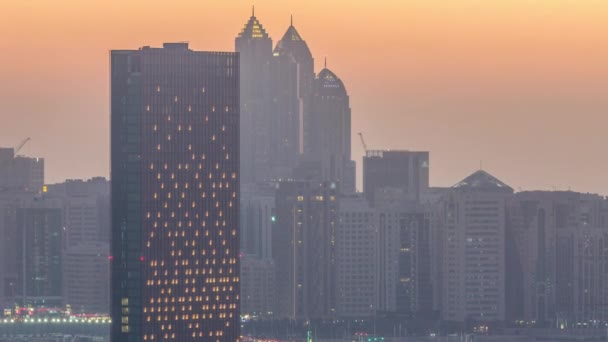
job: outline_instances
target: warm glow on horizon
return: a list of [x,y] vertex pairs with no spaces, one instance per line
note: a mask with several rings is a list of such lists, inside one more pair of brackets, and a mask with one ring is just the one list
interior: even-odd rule
[[[362,131],[370,148],[414,149],[431,151],[431,184],[436,186],[453,185],[479,167],[478,163],[514,188],[568,189],[608,194],[608,0],[384,0],[376,1],[316,0],[296,1],[255,0],[255,13],[276,44],[288,27],[290,14],[294,14],[294,24],[311,49],[319,71],[326,56],[329,67],[344,81],[350,95],[353,120],[353,153],[359,168],[362,151],[356,133]],[[186,1],[135,0],[125,1],[28,1],[4,0],[0,6],[0,47],[0,146],[13,146],[27,136],[33,139],[22,153],[46,158],[47,182],[109,174],[109,50],[132,49],[146,45],[159,46],[168,41],[189,41],[192,49],[234,51],[234,39],[251,14],[251,2],[226,0]]]

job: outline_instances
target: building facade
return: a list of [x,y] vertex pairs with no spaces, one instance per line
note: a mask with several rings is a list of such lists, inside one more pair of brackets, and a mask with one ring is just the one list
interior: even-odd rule
[[349,97],[343,82],[330,69],[324,68],[319,73],[314,80],[311,110],[309,116],[309,131],[306,136],[305,147],[305,153],[311,158],[319,161],[321,179],[339,182],[342,193],[351,194],[355,192],[355,184],[354,163],[351,159],[351,111],[349,103]]
[[314,76],[314,60],[306,42],[302,38],[292,23],[273,51],[273,58],[271,70],[272,104],[271,130],[272,134],[271,141],[271,179],[286,179],[291,178],[294,169],[302,152],[305,139],[304,136],[309,132],[306,128],[309,122]]
[[569,327],[600,321],[604,322],[608,320],[605,294],[608,289],[605,270],[607,265],[605,243],[608,221],[608,207],[606,199],[598,195],[564,191],[529,191],[516,194],[510,206],[508,231],[511,245],[514,251],[508,261],[509,272],[508,283],[514,292],[509,293],[509,317],[511,321],[520,320],[540,326]]
[[363,191],[369,200],[374,204],[375,193],[378,189],[385,188],[400,188],[405,190],[411,200],[420,201],[421,194],[427,191],[429,187],[429,152],[397,151],[368,151],[363,159]]
[[264,258],[272,258],[272,229],[273,221],[276,220],[275,211],[275,187],[269,184],[249,184],[241,187],[241,248],[242,252]]
[[457,184],[448,192],[440,202],[441,218],[442,277],[441,282],[442,295],[441,316],[443,320],[457,322],[488,322],[505,320],[505,240],[507,203],[514,191],[508,186],[488,173],[480,170],[474,173]]
[[275,267],[272,258],[264,258],[253,255],[244,254],[241,258],[241,276],[242,280],[241,287],[241,313],[244,315],[253,315],[261,317],[271,317],[274,315],[275,297]]
[[85,313],[89,314],[96,313],[106,314],[109,312],[110,294],[110,277],[109,244],[100,242],[88,242],[86,243],[81,243],[66,249],[63,260],[63,283],[64,303],[70,306],[73,313]]
[[62,183],[47,185],[45,189],[45,195],[49,197],[57,198],[63,201],[64,208],[65,238],[66,247],[74,246],[81,243],[100,242],[109,242],[110,220],[110,182],[104,178],[99,177],[87,180],[67,180]]
[[240,99],[241,119],[240,124],[241,180],[243,184],[268,180],[270,175],[270,163],[273,156],[271,152],[271,138],[273,133],[271,129],[271,96],[270,74],[273,55],[273,42],[253,11],[251,16],[235,40],[235,51],[240,54]]
[[161,48],[144,47],[138,50],[116,50],[111,52],[111,147],[112,205],[111,290],[112,340],[120,342],[150,340],[200,341],[238,341],[240,328],[239,309],[239,237],[238,233],[239,181],[239,58],[235,53],[193,51],[184,43],[167,43]]
[[0,148],[0,190],[5,189],[19,190],[29,192],[41,192],[44,184],[44,158],[39,158],[26,157],[19,155],[15,155],[15,150],[12,148]]
[[377,266],[378,247],[377,242],[378,222],[376,212],[368,203],[364,196],[354,195],[340,198],[339,221],[336,231],[336,262],[337,282],[336,299],[337,313],[339,317],[360,318],[372,317],[377,311]]
[[17,302],[23,305],[33,305],[37,304],[54,306],[62,304],[62,295],[63,221],[61,201],[38,198],[17,209],[16,214],[17,222],[16,251],[17,281],[16,288]]
[[273,227],[272,251],[276,269],[276,295],[277,301],[276,312],[279,317],[298,319],[326,319],[335,317],[335,237],[338,220],[338,189],[336,183],[330,182],[302,181],[279,182],[276,194],[276,221]]

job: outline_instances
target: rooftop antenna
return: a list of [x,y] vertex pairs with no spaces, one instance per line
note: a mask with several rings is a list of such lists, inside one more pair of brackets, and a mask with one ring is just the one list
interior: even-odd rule
[[324,64],[324,68],[327,68],[327,58],[325,55]]
[[293,26],[293,14],[291,14],[291,26]]
[[255,17],[255,7],[256,6],[252,5],[252,17]]

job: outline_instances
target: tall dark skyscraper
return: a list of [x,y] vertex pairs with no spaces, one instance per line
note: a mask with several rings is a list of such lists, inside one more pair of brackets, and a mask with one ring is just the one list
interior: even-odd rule
[[273,54],[272,40],[252,11],[252,15],[235,40],[235,49],[240,55],[240,80],[241,118],[240,125],[241,161],[240,165],[241,173],[241,182],[246,183],[266,180],[270,177],[271,143],[271,100],[270,71]]
[[366,155],[363,159],[363,186],[366,197],[373,203],[376,195],[376,191],[382,188],[399,188],[405,190],[411,200],[416,201],[420,200],[420,194],[429,188],[429,152],[401,151],[389,151],[368,151]]
[[240,328],[239,309],[239,237],[238,233],[239,179],[239,57],[234,53],[190,51],[187,43],[166,43],[163,48],[144,47],[138,50],[116,50],[111,53],[111,153],[112,200],[111,293],[112,340],[116,342],[165,340],[182,341],[238,341]]
[[314,78],[314,60],[308,46],[297,31],[292,22],[285,34],[275,47],[273,54],[272,73],[273,112],[271,130],[273,134],[271,140],[271,174],[273,178],[281,178],[290,177],[303,148],[304,136],[307,132],[312,95],[312,90]]
[[276,316],[297,319],[326,319],[334,317],[336,305],[335,237],[338,220],[338,190],[336,184],[332,182],[298,181],[280,182],[276,194],[276,221],[272,232],[273,236],[272,251],[276,269]]
[[56,200],[36,199],[17,210],[17,257],[16,262],[18,271],[17,284],[18,301],[26,305],[31,304],[58,305],[62,304],[62,247],[63,223],[61,202]]
[[343,193],[355,193],[355,172],[354,163],[351,159],[351,110],[349,104],[349,97],[343,82],[329,69],[323,68],[314,80],[312,103],[309,119],[308,133],[305,142],[305,152],[308,156],[308,159],[317,160],[321,168],[320,175],[323,180],[339,181]]

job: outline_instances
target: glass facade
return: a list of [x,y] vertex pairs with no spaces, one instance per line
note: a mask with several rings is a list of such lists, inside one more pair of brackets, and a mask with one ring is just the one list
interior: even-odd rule
[[168,43],[162,48],[145,48],[129,51],[113,51],[111,55],[112,203],[112,341],[238,341],[240,328],[239,307],[239,237],[238,233],[239,153],[239,61],[236,53],[198,52],[189,49],[187,43]]

